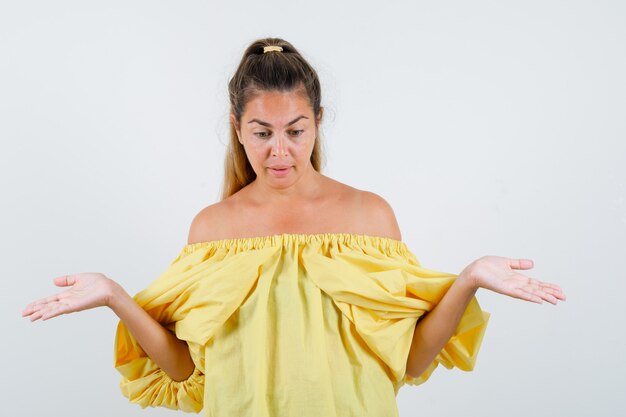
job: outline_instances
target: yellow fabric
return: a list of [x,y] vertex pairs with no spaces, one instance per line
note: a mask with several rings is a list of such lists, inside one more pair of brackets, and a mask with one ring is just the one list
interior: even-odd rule
[[161,406],[191,412],[204,410],[205,416],[303,417],[366,416],[398,416],[395,396],[404,384],[417,385],[427,380],[438,364],[468,371],[473,369],[490,314],[482,311],[475,297],[471,300],[454,334],[426,371],[417,379],[404,373],[415,326],[419,318],[438,303],[458,275],[423,268],[404,242],[388,238],[344,233],[321,234],[291,234],[219,240],[185,245],[178,256],[156,280],[134,298],[148,313],[188,343],[196,368],[189,379],[178,382],[169,378],[142,350],[121,321],[118,326],[115,342],[115,366],[122,375],[121,388],[124,395],[141,406]]

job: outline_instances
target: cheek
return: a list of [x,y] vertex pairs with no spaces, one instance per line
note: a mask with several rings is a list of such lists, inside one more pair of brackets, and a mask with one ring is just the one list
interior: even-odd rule
[[258,165],[263,158],[262,156],[262,152],[261,152],[256,148],[247,144],[244,148],[245,155],[250,164],[254,167]]
[[267,158],[267,151],[266,153],[263,149],[259,149],[258,148],[254,149],[249,149],[247,154],[250,161],[253,166],[256,165],[261,165]]
[[246,153],[253,158],[258,159],[263,156],[269,151],[270,147],[267,143],[259,141],[249,141],[246,148]]
[[310,155],[312,150],[312,145],[307,143],[305,144],[300,144],[292,146],[289,151],[290,157],[300,165],[306,165],[309,159],[310,159]]
[[307,160],[310,156],[313,150],[315,144],[315,140],[313,137],[311,140],[301,146],[301,151],[304,155],[304,156]]
[[293,151],[299,154],[306,154],[311,152],[314,146],[315,142],[315,136],[309,136],[311,137],[304,138],[298,141],[294,141],[292,145]]

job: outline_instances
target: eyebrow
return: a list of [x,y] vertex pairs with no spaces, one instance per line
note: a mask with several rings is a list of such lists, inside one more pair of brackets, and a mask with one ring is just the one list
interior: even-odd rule
[[[251,123],[255,122],[264,126],[268,127],[272,127],[272,125],[266,122],[257,119],[253,119],[248,122],[249,123]],[[286,127],[295,123],[299,120],[303,118],[308,119],[308,117],[302,115],[287,123]]]

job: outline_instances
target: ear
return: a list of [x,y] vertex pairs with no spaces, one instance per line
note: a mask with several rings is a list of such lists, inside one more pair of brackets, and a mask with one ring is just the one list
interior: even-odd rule
[[320,107],[320,109],[318,117],[316,119],[316,123],[318,126],[321,122],[324,111],[324,107]]
[[236,132],[239,142],[242,143],[241,140],[240,127],[238,123],[234,114],[234,113],[231,112],[230,115],[230,122],[234,128]]

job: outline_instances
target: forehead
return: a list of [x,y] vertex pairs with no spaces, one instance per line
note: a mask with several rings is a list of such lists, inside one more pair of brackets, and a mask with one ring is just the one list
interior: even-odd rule
[[289,121],[300,115],[310,116],[313,111],[308,99],[302,92],[296,91],[262,91],[255,94],[248,102],[242,115],[245,120],[256,118],[272,123],[275,122],[279,124],[282,122]]

